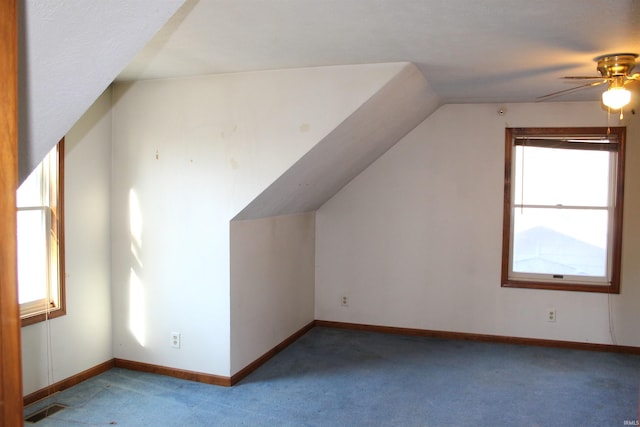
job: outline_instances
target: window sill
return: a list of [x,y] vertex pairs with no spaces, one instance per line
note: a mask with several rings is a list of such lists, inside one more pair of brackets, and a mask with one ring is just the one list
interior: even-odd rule
[[57,318],[66,315],[66,311],[64,307],[54,309],[46,313],[44,312],[31,315],[21,318],[21,326],[23,327],[46,321],[47,320]]
[[546,290],[576,291],[579,292],[589,292],[604,293],[619,294],[619,288],[611,285],[593,285],[577,283],[554,283],[544,282],[528,281],[508,280],[502,282],[502,287],[511,288],[541,289]]

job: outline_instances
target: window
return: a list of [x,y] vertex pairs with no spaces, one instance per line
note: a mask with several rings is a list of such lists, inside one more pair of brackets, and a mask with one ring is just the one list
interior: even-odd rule
[[62,140],[47,156],[21,185],[17,191],[18,289],[21,317],[23,326],[60,316],[65,314],[64,281],[63,182],[63,154],[64,140]]
[[502,267],[502,287],[513,287],[618,293],[620,286],[625,128],[507,128],[505,140],[505,182]]

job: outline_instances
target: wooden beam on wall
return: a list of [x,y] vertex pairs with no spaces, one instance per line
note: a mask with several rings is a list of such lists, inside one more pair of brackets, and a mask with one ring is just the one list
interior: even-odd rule
[[20,330],[19,307],[17,294],[16,205],[15,196],[17,187],[18,99],[17,83],[18,77],[18,21],[16,0],[1,0],[0,5],[0,166],[0,426],[23,426]]

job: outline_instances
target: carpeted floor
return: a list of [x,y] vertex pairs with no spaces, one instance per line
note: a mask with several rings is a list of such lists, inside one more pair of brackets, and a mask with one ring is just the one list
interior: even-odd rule
[[31,425],[40,427],[117,425],[122,426],[445,426],[614,426],[637,425],[640,376],[640,356],[500,344],[411,337],[316,327],[234,387],[226,388],[115,368],[26,409],[27,416],[50,403],[65,404],[68,408]]

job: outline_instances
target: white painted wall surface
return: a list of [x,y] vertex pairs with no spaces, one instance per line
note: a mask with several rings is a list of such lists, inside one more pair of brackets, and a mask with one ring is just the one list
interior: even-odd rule
[[[93,367],[112,358],[110,272],[111,268],[110,237],[111,128],[111,89],[107,89],[68,133],[65,140],[65,235],[66,265],[66,293],[67,315],[50,321],[22,327],[22,358],[24,395],[28,394]],[[51,347],[46,346],[49,340]]]
[[405,63],[389,81],[355,111],[320,141],[240,212],[233,219],[246,219],[285,215],[294,213],[315,211],[325,202],[420,123],[440,105],[440,100],[417,67],[413,64]]
[[[537,104],[508,104],[506,116],[497,115],[498,105],[444,105],[320,208],[316,214],[316,319],[436,330],[638,346],[640,342],[640,236],[640,221],[637,214],[640,204],[640,128],[638,117],[627,112],[625,122],[628,127],[626,187],[621,295],[500,288],[503,189],[504,127],[607,126],[607,116],[598,103],[543,103]],[[557,323],[547,322],[545,316],[548,307],[557,309]],[[343,294],[349,297],[349,307],[341,307],[338,301]],[[619,125],[616,116],[611,114],[611,125]]]
[[27,0],[19,2],[20,28],[19,96],[21,101],[19,115],[19,175],[22,182],[56,143],[62,138],[135,55],[152,37],[184,2],[184,0],[120,0],[98,1],[70,0]]
[[[400,70],[406,64],[379,64],[374,65],[317,68],[210,76],[186,79],[144,81],[116,84],[114,90],[113,123],[112,251],[113,263],[114,357],[225,376],[230,375],[230,295],[229,220]],[[182,333],[182,349],[174,349],[169,346],[170,332]],[[140,226],[132,232],[129,220],[132,215],[140,218]],[[134,192],[136,201],[132,210],[130,200]]]
[[231,221],[231,375],[236,373],[297,331],[314,320],[315,242],[315,213],[304,213],[253,220]]

